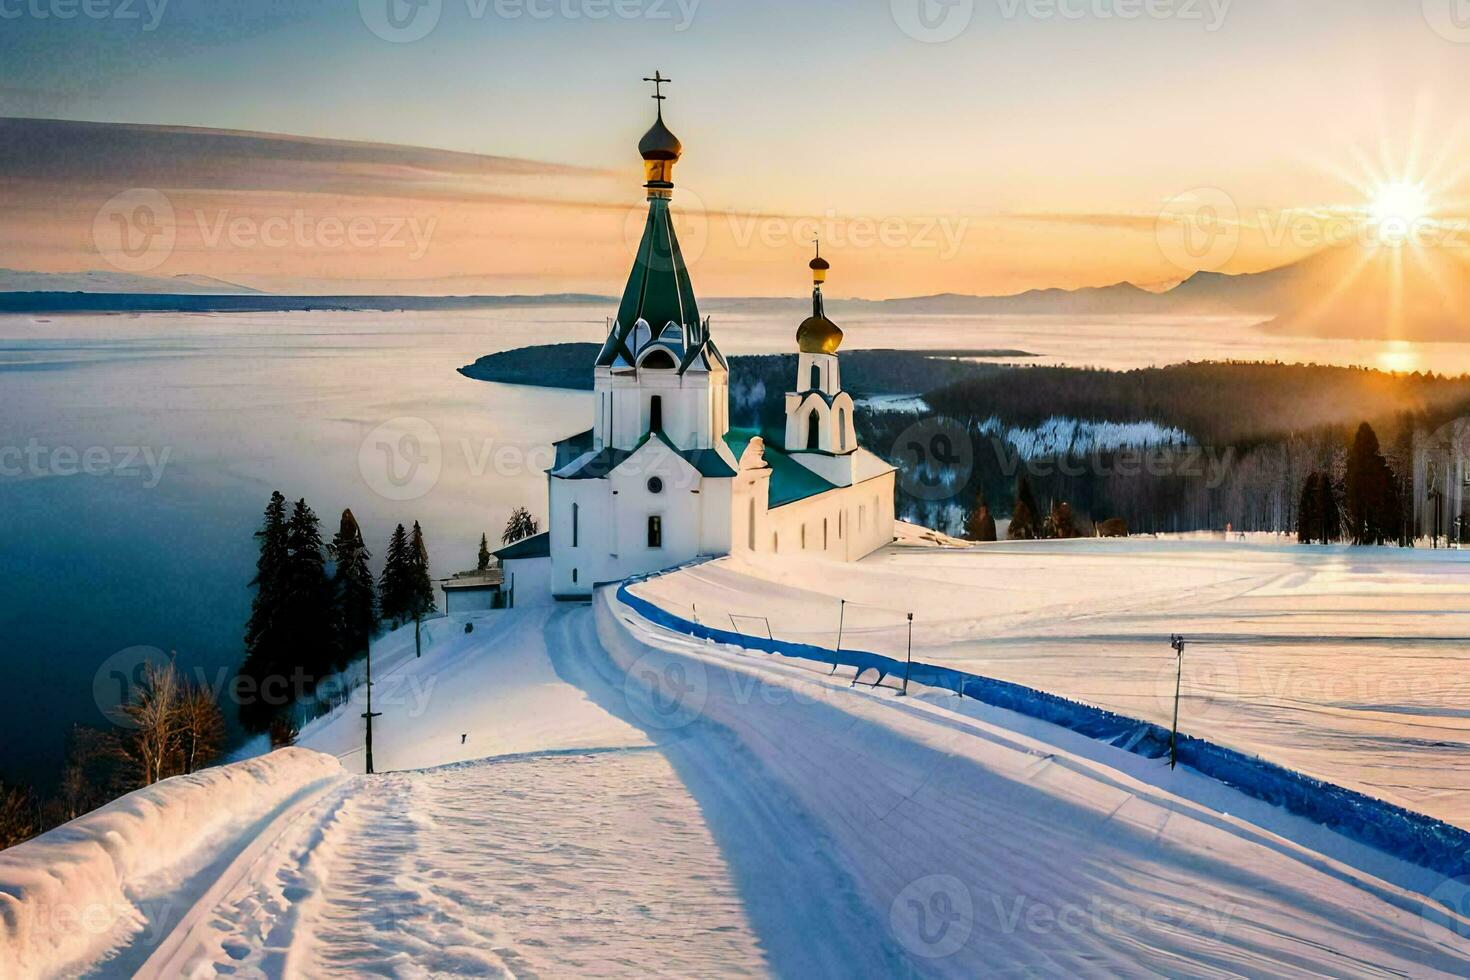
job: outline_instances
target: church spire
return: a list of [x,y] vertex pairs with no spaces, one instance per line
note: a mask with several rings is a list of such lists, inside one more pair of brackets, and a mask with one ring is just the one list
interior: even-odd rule
[[816,255],[809,263],[813,278],[813,313],[798,327],[797,336],[799,350],[803,353],[835,354],[843,339],[843,332],[824,313],[822,287],[831,264],[821,257],[819,241],[815,241]]
[[654,84],[657,109],[656,121],[639,142],[639,151],[645,166],[648,211],[641,240],[619,307],[614,326],[598,357],[597,364],[630,370],[637,360],[639,341],[636,331],[639,321],[647,323],[648,340],[673,335],[666,332],[669,324],[677,324],[684,360],[681,371],[709,341],[705,323],[701,320],[690,277],[676,235],[670,209],[673,167],[682,155],[682,145],[663,122],[661,85],[670,82],[658,72],[646,80]]

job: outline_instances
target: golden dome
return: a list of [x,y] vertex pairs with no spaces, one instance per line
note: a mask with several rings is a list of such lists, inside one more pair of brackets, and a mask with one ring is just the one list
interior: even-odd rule
[[820,313],[815,313],[800,324],[796,336],[800,352],[812,354],[835,354],[843,341],[843,332],[837,325]]
[[843,339],[843,333],[838,326],[825,316],[821,287],[830,268],[829,262],[818,255],[808,263],[813,275],[813,314],[801,323],[797,331],[797,340],[800,352],[810,354],[835,354]]

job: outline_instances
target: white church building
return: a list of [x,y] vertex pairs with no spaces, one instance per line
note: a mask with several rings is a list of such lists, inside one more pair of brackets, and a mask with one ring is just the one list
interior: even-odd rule
[[893,540],[895,469],[857,443],[853,399],[842,387],[838,350],[844,334],[823,312],[822,287],[830,264],[819,256],[813,260],[813,312],[797,328],[798,367],[785,401],[785,431],[766,432],[729,427],[729,366],[699,308],[671,219],[672,173],[683,147],[662,121],[660,94],[659,115],[638,146],[645,164],[648,213],[639,248],[615,320],[595,362],[595,409],[591,428],[558,443],[555,463],[549,471],[549,521],[544,544],[524,546],[512,557],[549,550],[552,592],[560,599],[586,598],[596,586],[703,557],[745,552],[806,555],[840,561],[855,561]]

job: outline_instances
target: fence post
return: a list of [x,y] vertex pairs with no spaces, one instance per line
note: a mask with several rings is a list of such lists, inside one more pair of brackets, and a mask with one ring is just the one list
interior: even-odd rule
[[907,618],[907,630],[908,634],[907,645],[907,655],[903,687],[900,696],[906,696],[910,676],[912,660],[912,626],[914,614],[910,612],[906,614]]
[[842,641],[845,616],[845,598],[840,598],[839,619],[839,626],[832,667],[829,676],[833,675],[838,667]]
[[1176,653],[1176,689],[1174,698],[1173,717],[1169,746],[1171,771],[1176,767],[1177,759],[1177,740],[1180,694],[1182,679],[1182,663],[1185,641],[1181,635],[1176,634],[1171,636],[1171,645]]

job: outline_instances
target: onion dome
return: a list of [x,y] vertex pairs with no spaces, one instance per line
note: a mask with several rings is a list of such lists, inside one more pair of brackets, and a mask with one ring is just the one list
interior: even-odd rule
[[802,322],[798,328],[796,337],[800,352],[810,354],[835,354],[843,339],[843,332],[838,326],[825,316],[821,288],[830,267],[829,262],[818,255],[808,264],[813,274],[813,314]]
[[800,352],[812,354],[835,354],[843,339],[843,333],[837,325],[820,313],[816,313],[802,322],[797,331],[797,339]]
[[655,122],[639,142],[639,153],[645,161],[663,161],[676,162],[682,154],[682,145],[678,138],[669,130],[663,120],[660,112]]
[[669,82],[657,71],[654,77],[643,80],[654,83],[657,112],[656,120],[639,142],[639,151],[644,163],[646,186],[654,194],[665,197],[672,186],[672,169],[682,154],[682,144],[668,128],[662,118],[662,101],[668,98],[661,94],[661,85]]

